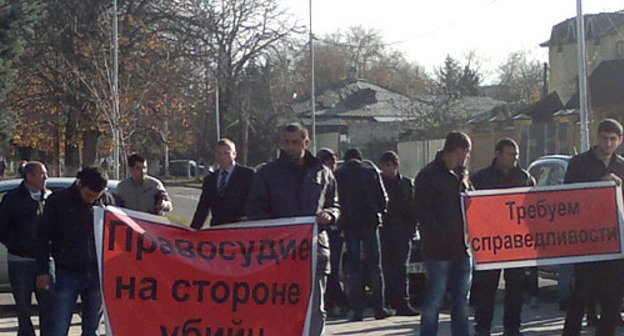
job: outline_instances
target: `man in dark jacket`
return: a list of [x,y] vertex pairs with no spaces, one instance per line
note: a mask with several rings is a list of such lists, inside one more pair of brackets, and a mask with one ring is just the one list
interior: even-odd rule
[[[329,315],[340,316],[344,316],[348,310],[348,301],[340,272],[341,259],[344,242],[341,231],[335,222],[326,231],[329,237],[330,251],[330,259],[331,271],[327,279],[327,289],[325,295],[325,309]],[[327,167],[333,172],[337,169],[337,157],[333,150],[326,148],[321,148],[317,153],[316,157],[320,160],[323,165]]]
[[17,188],[10,191],[3,197],[0,207],[0,241],[8,248],[8,271],[11,288],[15,301],[19,326],[17,336],[34,336],[35,332],[30,318],[31,310],[31,296],[34,291],[38,303],[41,334],[45,336],[50,334],[50,328],[52,321],[52,287],[37,290],[36,286],[37,266],[36,258],[37,236],[37,228],[42,215],[45,201],[52,192],[46,188],[47,172],[46,168],[41,162],[31,161],[25,165],[22,173],[24,180]]
[[210,226],[213,226],[241,221],[245,218],[245,208],[248,195],[254,173],[253,169],[236,163],[235,160],[237,154],[234,142],[228,139],[222,139],[217,142],[215,150],[215,160],[220,168],[205,177],[202,187],[202,192],[191,225],[192,228],[201,229],[208,216],[209,210],[212,215]]
[[[575,265],[575,287],[568,306],[563,333],[564,336],[576,336],[580,335],[584,307],[588,306],[591,299],[595,298],[601,309],[600,319],[596,331],[596,336],[609,336],[614,335],[616,322],[618,318],[622,294],[621,290],[623,277],[624,263],[621,259],[614,260],[580,263]],[[624,158],[616,153],[617,148],[622,143],[624,131],[621,124],[613,119],[605,119],[598,124],[598,138],[599,144],[591,149],[572,158],[569,163],[564,179],[565,183],[605,181],[614,181],[621,186],[624,175]]]
[[71,186],[52,195],[46,203],[40,229],[37,256],[38,267],[37,288],[42,289],[48,287],[50,280],[48,260],[51,254],[54,259],[56,271],[56,282],[54,304],[54,322],[52,336],[67,336],[77,296],[80,295],[82,303],[82,336],[95,336],[103,314],[94,231],[93,206],[102,206],[113,204],[113,197],[105,191],[108,179],[106,173],[98,167],[84,169],[77,174],[77,181]]
[[[502,139],[495,145],[495,157],[491,166],[477,172],[471,179],[476,190],[535,186],[535,182],[532,176],[525,170],[517,166],[519,147],[513,139]],[[495,296],[499,282],[501,270],[488,270],[486,271],[475,271],[474,276],[474,288],[473,293],[475,301],[475,330],[478,336],[489,336],[494,312]],[[504,336],[519,336],[520,334],[522,300],[525,281],[525,268],[510,268],[504,270],[505,288],[504,315],[503,321],[504,329]]]
[[443,150],[438,152],[435,159],[419,172],[415,180],[415,212],[422,234],[423,254],[426,271],[426,286],[421,319],[421,336],[433,336],[437,334],[439,313],[448,287],[451,295],[451,313],[452,317],[451,332],[452,336],[469,336],[468,315],[468,299],[471,281],[472,264],[466,244],[460,198],[460,193],[472,188],[465,165],[471,150],[471,140],[465,133],[454,131],[447,134]]
[[408,283],[406,266],[409,260],[411,240],[415,233],[415,220],[413,214],[413,184],[411,179],[399,173],[400,163],[398,155],[393,151],[387,151],[381,155],[380,163],[383,184],[388,196],[387,212],[383,214],[383,225],[380,230],[382,259],[385,293],[385,298],[392,308],[396,309],[396,314],[402,316],[415,316],[419,314],[409,305]]
[[312,313],[309,336],[316,336],[323,335],[326,314],[324,310],[323,299],[326,283],[326,276],[330,273],[329,256],[329,243],[325,228],[335,222],[339,215],[338,197],[336,191],[336,181],[330,170],[325,166],[307,150],[310,142],[307,129],[299,124],[290,124],[282,129],[282,150],[278,159],[268,163],[259,168],[253,180],[247,203],[247,216],[251,219],[263,219],[302,216],[315,216],[319,225],[317,263],[313,292]]
[[346,268],[351,305],[354,313],[351,321],[361,321],[363,317],[364,303],[364,282],[364,270],[368,271],[373,298],[373,303],[376,319],[382,319],[390,315],[389,311],[384,308],[383,285],[381,266],[379,233],[378,228],[381,223],[381,215],[386,210],[387,196],[379,174],[376,167],[362,161],[361,153],[356,149],[348,149],[344,157],[345,164],[337,169],[335,173],[338,186],[338,193],[341,204],[341,216],[339,225],[343,231],[346,243],[347,255],[347,264]]

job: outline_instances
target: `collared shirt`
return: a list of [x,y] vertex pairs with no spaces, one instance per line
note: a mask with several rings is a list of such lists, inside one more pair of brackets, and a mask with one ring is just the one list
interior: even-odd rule
[[24,185],[29,192],[32,199],[38,202],[47,199],[48,196],[52,193],[51,190],[47,189],[47,188],[42,191],[43,190],[38,190],[34,188],[29,184],[25,182],[24,181]]
[[226,169],[222,169],[220,168],[218,172],[218,182],[216,183],[219,183],[222,175],[221,175],[223,170],[227,171],[227,175],[224,182],[223,187],[224,187],[228,184],[229,180],[232,175],[235,168],[236,162],[233,162],[231,166]]

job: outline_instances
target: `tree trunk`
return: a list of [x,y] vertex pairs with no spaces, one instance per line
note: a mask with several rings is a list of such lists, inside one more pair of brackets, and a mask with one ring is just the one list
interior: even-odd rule
[[71,108],[68,108],[67,115],[67,121],[65,127],[65,159],[64,176],[75,176],[79,169],[80,164],[79,161],[79,150],[78,139],[77,120],[76,115],[77,111],[75,111]]
[[54,140],[54,160],[53,164],[54,168],[54,176],[62,177],[61,155],[61,137],[60,126],[57,124],[55,132],[56,132],[56,134]]
[[248,152],[249,126],[249,122],[244,108],[241,106],[239,106],[240,110],[239,114],[240,122],[239,121],[240,127],[240,145],[237,145],[237,158],[240,163],[247,166]]
[[92,166],[96,164],[97,148],[97,144],[100,133],[98,130],[88,130],[82,133],[82,139],[83,144],[82,151],[82,157],[83,161],[82,166],[84,167],[88,167]]

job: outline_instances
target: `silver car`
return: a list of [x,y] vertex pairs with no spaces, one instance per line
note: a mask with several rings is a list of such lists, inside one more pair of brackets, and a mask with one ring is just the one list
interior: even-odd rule
[[[8,276],[7,251],[4,245],[0,244],[0,291],[6,291],[10,290],[10,286]],[[47,179],[46,187],[55,192],[68,187],[74,184],[75,178],[63,177],[51,177]],[[9,180],[0,181],[0,202],[5,194],[9,191],[18,187],[23,180],[21,179],[13,179]],[[107,191],[114,193],[119,182],[118,180],[108,180]]]
[[[559,185],[564,183],[564,179],[568,164],[572,156],[568,155],[549,155],[538,158],[531,163],[528,169],[531,174],[536,180],[537,186],[544,186]],[[564,265],[540,266],[540,276],[552,279],[556,279],[558,283],[557,288],[557,293],[560,309],[564,308],[571,294],[574,278],[574,267],[571,263]]]

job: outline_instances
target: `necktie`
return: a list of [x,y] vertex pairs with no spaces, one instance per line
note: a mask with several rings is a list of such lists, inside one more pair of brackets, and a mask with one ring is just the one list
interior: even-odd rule
[[220,178],[219,179],[217,188],[219,192],[221,192],[225,186],[226,184],[228,172],[227,170],[222,170],[220,174]]

